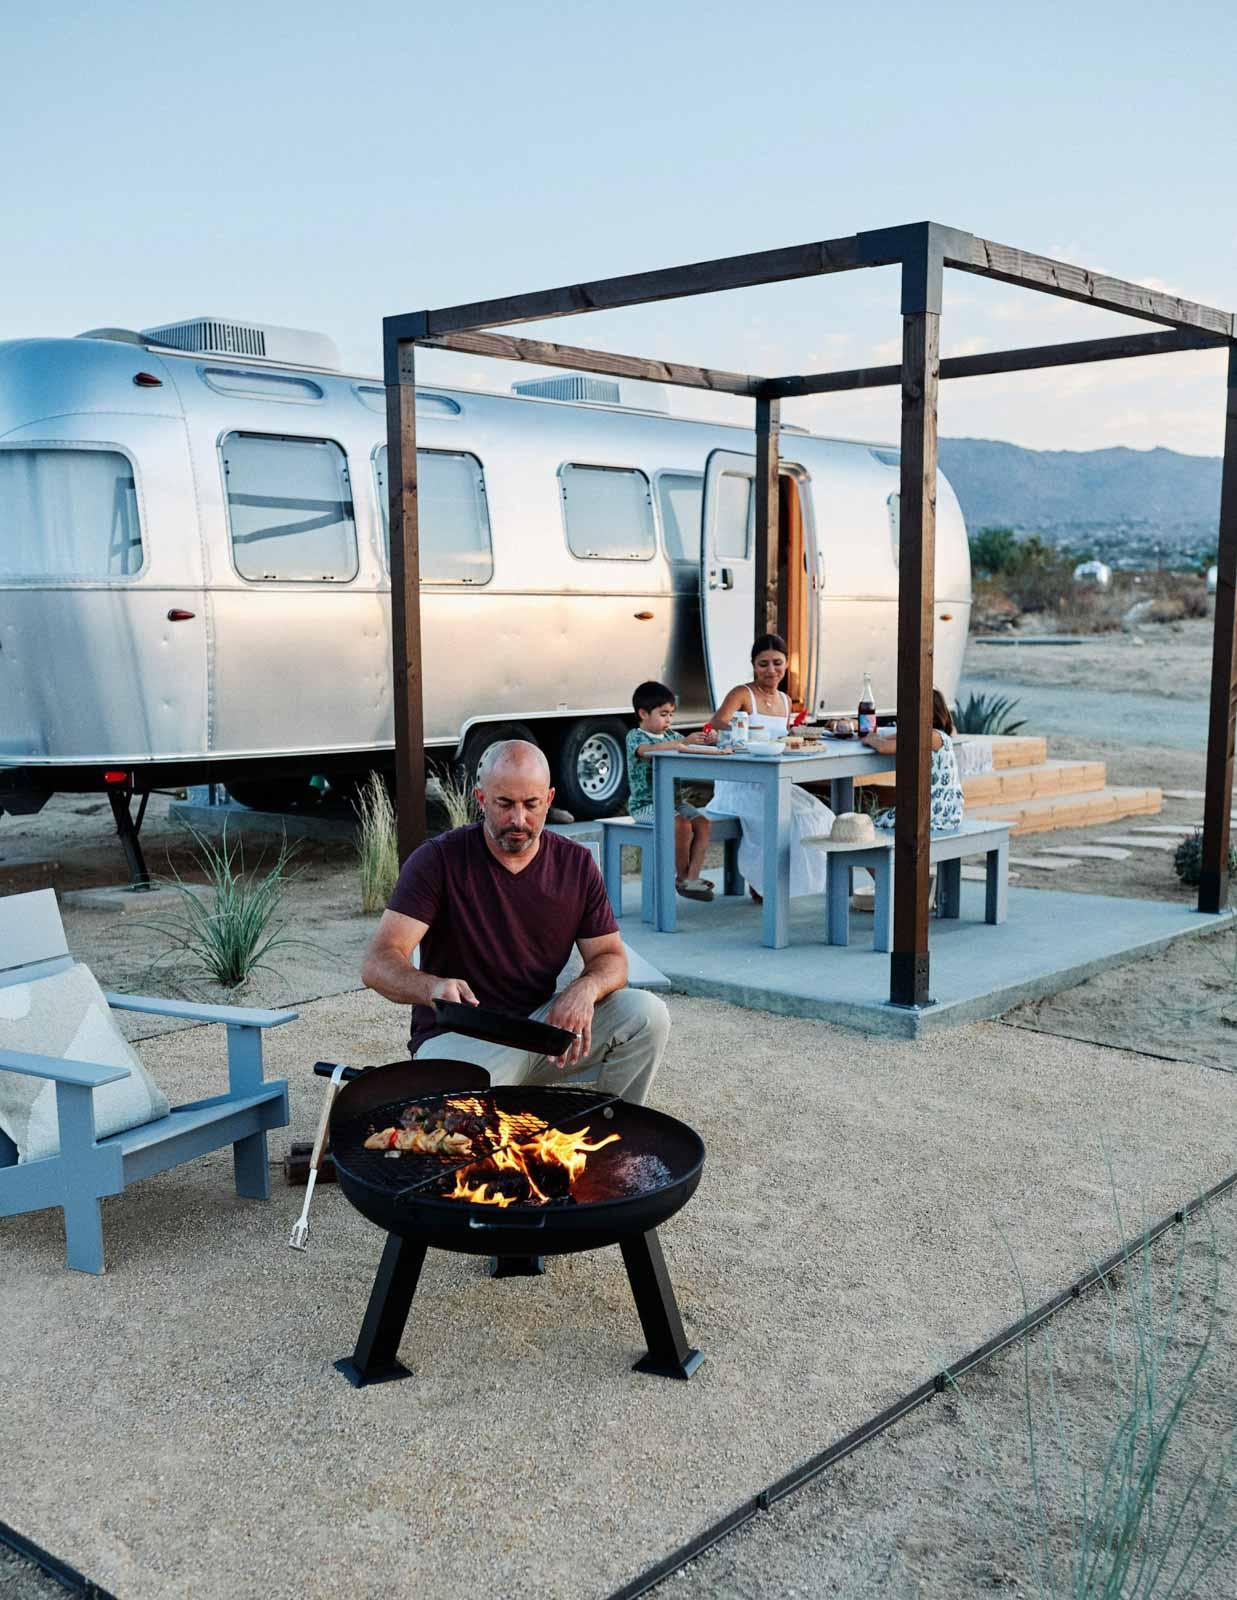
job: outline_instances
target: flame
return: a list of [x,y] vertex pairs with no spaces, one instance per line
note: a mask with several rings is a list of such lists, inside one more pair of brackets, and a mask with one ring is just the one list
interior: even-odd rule
[[[515,1198],[494,1187],[492,1173],[513,1172],[520,1174],[530,1190],[526,1203],[545,1204],[551,1199],[537,1183],[529,1163],[565,1168],[569,1187],[586,1167],[588,1156],[622,1137],[617,1132],[595,1141],[589,1141],[589,1127],[570,1133],[553,1127],[532,1113],[510,1113],[496,1108],[497,1141],[489,1154],[455,1174],[455,1187],[446,1198],[505,1207],[515,1203]],[[486,1109],[478,1099],[452,1098],[448,1104],[474,1115],[486,1115]]]

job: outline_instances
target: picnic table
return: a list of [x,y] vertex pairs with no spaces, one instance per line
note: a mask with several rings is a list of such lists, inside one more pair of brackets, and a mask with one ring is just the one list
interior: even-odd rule
[[845,740],[826,740],[809,750],[784,751],[779,757],[721,753],[708,748],[653,753],[655,925],[659,932],[676,931],[674,824],[674,779],[749,782],[763,788],[764,806],[762,891],[763,895],[762,944],[781,949],[789,943],[788,921],[791,838],[791,784],[822,780],[831,783],[831,804],[835,813],[854,810],[854,777],[894,770],[894,756],[881,754],[854,738]]

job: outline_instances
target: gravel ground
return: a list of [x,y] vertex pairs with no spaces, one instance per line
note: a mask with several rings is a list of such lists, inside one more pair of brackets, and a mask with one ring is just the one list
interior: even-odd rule
[[[1171,1231],[1151,1251],[1152,1316],[1138,1316],[1141,1267],[1114,1277],[1112,1300],[1099,1289],[1072,1306],[1024,1344],[1015,1344],[962,1380],[961,1392],[934,1401],[731,1536],[655,1590],[665,1600],[812,1600],[824,1594],[844,1600],[966,1600],[994,1595],[1038,1597],[1036,1520],[1025,1423],[1028,1402],[1035,1427],[1055,1583],[1050,1593],[1074,1593],[1067,1579],[1081,1503],[1075,1485],[1085,1470],[1096,1485],[1123,1405],[1116,1375],[1128,1386],[1135,1370],[1139,1324],[1168,1339],[1164,1378],[1178,1377],[1214,1319],[1210,1354],[1201,1372],[1196,1399],[1185,1408],[1157,1479],[1161,1521],[1184,1494],[1194,1469],[1210,1456],[1216,1473],[1218,1445],[1237,1428],[1237,1202],[1229,1196],[1192,1224],[1187,1235]],[[1176,1591],[1206,1600],[1233,1600],[1237,1593],[1237,1554],[1230,1550],[1196,1588]],[[1217,1505],[1218,1527],[1232,1529],[1237,1490],[1237,1464],[1226,1474],[1231,1496]],[[1169,1303],[1180,1265],[1180,1303],[1174,1323]],[[1176,1541],[1177,1560],[1185,1555],[1185,1540]]]
[[[699,1126],[711,1154],[697,1198],[664,1230],[667,1258],[690,1335],[708,1358],[686,1386],[630,1374],[642,1344],[617,1251],[554,1260],[546,1279],[491,1283],[479,1261],[438,1253],[428,1263],[402,1352],[415,1378],[356,1394],[330,1368],[354,1341],[381,1241],[334,1187],[320,1193],[308,1255],[285,1248],[304,1191],[278,1186],[269,1207],[233,1199],[226,1154],[160,1175],[104,1206],[110,1271],[99,1280],[63,1271],[59,1220],[49,1212],[3,1222],[6,1291],[0,1303],[0,1439],[11,1487],[0,1515],[126,1599],[382,1595],[397,1585],[427,1594],[601,1596],[1017,1315],[1020,1295],[1000,1238],[1007,1235],[1035,1298],[1065,1282],[1115,1243],[1105,1149],[1129,1214],[1158,1216],[1234,1168],[1231,1077],[989,1024],[913,1044],[871,1039],[804,1021],[675,998],[671,1048],[655,1101]],[[270,1067],[293,1077],[293,1136],[309,1135],[322,1090],[307,1066],[319,1054],[360,1061],[390,1059],[404,1019],[370,994],[344,994],[304,1007],[301,1022],[271,1035]],[[143,1053],[175,1100],[219,1082],[218,1039],[199,1029],[151,1039]]]

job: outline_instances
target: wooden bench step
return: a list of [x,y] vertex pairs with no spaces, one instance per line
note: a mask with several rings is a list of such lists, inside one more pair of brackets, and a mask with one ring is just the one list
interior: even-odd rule
[[1105,825],[1128,816],[1157,814],[1162,808],[1162,794],[1158,787],[1126,787],[1106,786],[1102,789],[1074,794],[1046,794],[1019,801],[1009,801],[968,809],[968,816],[977,818],[1009,821],[1013,835],[1041,833],[1058,829]]
[[[968,811],[976,807],[1028,799],[1048,795],[1091,792],[1104,789],[1106,781],[1105,763],[1097,760],[1069,760],[1053,759],[1033,765],[1004,767],[991,772],[968,777],[963,780],[963,789]],[[875,788],[892,789],[896,780],[893,773],[883,773],[855,781]]]

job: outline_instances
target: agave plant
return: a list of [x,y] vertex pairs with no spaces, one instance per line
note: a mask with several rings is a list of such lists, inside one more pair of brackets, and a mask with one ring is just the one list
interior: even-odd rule
[[965,703],[956,703],[952,713],[955,729],[958,733],[979,734],[992,736],[1013,735],[1026,726],[1026,719],[1012,720],[1012,714],[1019,702],[1011,696],[972,694]]

